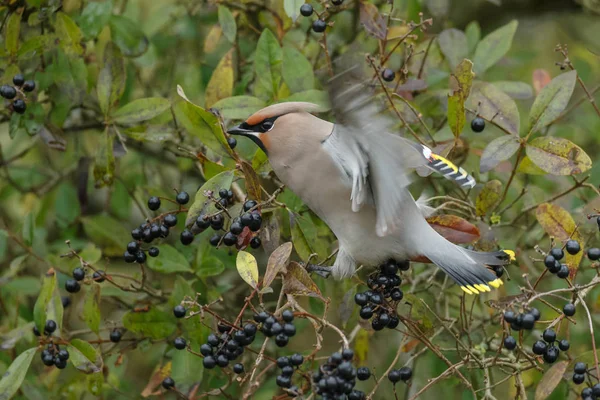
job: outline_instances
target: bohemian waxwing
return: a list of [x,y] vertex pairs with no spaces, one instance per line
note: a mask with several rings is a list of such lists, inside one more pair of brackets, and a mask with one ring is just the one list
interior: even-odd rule
[[273,170],[281,181],[301,198],[332,230],[339,242],[339,250],[331,272],[335,278],[351,277],[358,265],[377,266],[391,259],[398,260],[427,258],[443,270],[468,294],[490,291],[489,285],[497,288],[502,282],[489,267],[507,265],[514,257],[513,251],[478,252],[465,249],[450,242],[436,232],[427,222],[423,214],[429,208],[418,205],[407,188],[412,170],[427,168],[436,171],[466,187],[473,187],[475,182],[473,178],[444,158],[435,154],[428,148],[391,133],[393,121],[383,116],[371,90],[367,86],[350,81],[343,74],[330,80],[330,100],[336,119],[336,124],[318,118],[310,113],[319,112],[320,106],[303,102],[290,102],[271,105],[253,114],[244,122],[228,131],[228,133],[246,136],[255,142],[267,155]]

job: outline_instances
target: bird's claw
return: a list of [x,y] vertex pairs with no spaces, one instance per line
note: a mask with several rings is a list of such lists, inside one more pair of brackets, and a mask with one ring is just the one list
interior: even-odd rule
[[323,266],[309,263],[305,265],[305,268],[307,272],[311,273],[313,272],[320,276],[324,278],[328,278],[331,274],[331,267]]

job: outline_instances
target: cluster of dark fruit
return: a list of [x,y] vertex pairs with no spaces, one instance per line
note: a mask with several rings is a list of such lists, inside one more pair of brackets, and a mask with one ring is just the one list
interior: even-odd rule
[[316,386],[316,393],[324,399],[335,399],[342,398],[350,400],[364,400],[365,394],[361,391],[353,389],[356,383],[356,379],[365,380],[370,377],[370,371],[364,367],[357,369],[353,367],[352,360],[354,356],[354,352],[350,349],[344,349],[341,354],[337,352],[332,354],[324,365],[320,366],[319,370],[313,374],[312,379]]
[[539,310],[535,308],[531,308],[528,312],[516,314],[516,313],[510,310],[505,312],[503,317],[505,322],[509,323],[512,330],[518,331],[522,329],[529,330],[533,329],[535,322],[539,320],[541,316]]
[[44,365],[49,366],[54,366],[59,369],[64,369],[67,365],[67,361],[69,358],[69,353],[66,349],[62,349],[57,345],[50,343],[47,348],[42,351],[41,356],[42,361]]
[[542,336],[543,340],[537,340],[533,345],[532,350],[534,354],[538,355],[542,355],[544,360],[549,363],[554,363],[558,359],[561,350],[566,352],[570,347],[570,343],[565,339],[558,341],[558,347],[554,345],[557,340],[555,331],[551,329],[546,329]]
[[399,369],[394,369],[390,371],[388,375],[388,379],[393,383],[395,384],[400,381],[406,382],[407,381],[411,379],[412,375],[412,369],[406,366]]
[[385,328],[395,329],[399,323],[399,319],[395,312],[398,303],[403,297],[403,292],[399,287],[401,283],[401,279],[398,275],[399,270],[405,271],[409,269],[410,265],[409,261],[403,261],[399,263],[394,260],[391,260],[380,266],[379,271],[372,274],[368,277],[367,284],[370,290],[356,294],[354,299],[356,304],[361,306],[360,313],[360,317],[366,320],[370,319],[375,316],[371,322],[372,328],[377,331],[381,330]]
[[292,385],[292,377],[294,372],[304,361],[304,357],[300,354],[296,353],[291,356],[285,356],[279,357],[276,361],[277,367],[281,370],[280,374],[276,378],[276,383],[279,387],[287,389],[288,394],[293,397],[300,395],[298,387]]
[[[218,326],[219,336],[213,333],[208,336],[207,342],[201,345],[200,352],[204,357],[203,362],[204,367],[211,370],[217,366],[224,368],[228,366],[230,362],[240,357],[244,351],[244,347],[252,343],[255,339],[257,328],[255,324],[251,323],[244,324],[243,328],[235,329],[230,325],[219,323]],[[234,372],[238,374],[245,372],[242,364],[235,364],[233,367]],[[185,348],[185,339],[179,338],[179,343],[175,343],[176,348]]]
[[[572,379],[574,383],[578,385],[584,382],[588,373],[588,369],[586,364],[582,362],[577,362],[574,367],[574,371]],[[600,383],[598,383],[593,386],[584,388],[581,393],[581,400],[596,400],[600,398]]]
[[[327,27],[327,23],[319,17],[312,23],[312,30],[317,33],[321,33],[325,31]],[[314,10],[311,4],[305,3],[300,7],[300,11],[301,15],[305,17],[309,17],[313,15]],[[337,6],[341,6],[344,0],[331,0],[332,5]]]
[[[57,325],[55,321],[53,320],[47,320],[44,327],[44,335],[46,336],[50,336],[57,329]],[[33,331],[34,335],[39,337],[41,334],[38,328],[34,324]]]
[[581,395],[581,399],[584,400],[595,400],[600,399],[600,384],[597,384],[592,387],[588,387],[582,390]]
[[[72,273],[73,279],[68,279],[65,283],[65,290],[70,293],[76,293],[80,291],[81,287],[80,282],[84,280],[86,276],[86,271],[81,267],[76,267]],[[92,280],[96,282],[101,283],[105,281],[106,277],[106,273],[101,270],[97,270],[92,275]]]
[[[569,269],[567,265],[560,263],[564,256],[564,251],[559,248],[553,248],[548,255],[544,258],[544,263],[546,267],[550,273],[555,274],[560,278],[564,279],[569,276]],[[580,245],[577,241],[573,240],[569,240],[565,247],[568,253],[572,255],[579,253],[581,249]]]
[[[227,232],[223,236],[218,232],[224,229],[225,219],[222,213],[216,214],[210,217],[201,213],[197,218],[191,231],[186,229],[182,234],[182,243],[187,244],[183,241],[184,233],[188,232],[187,234],[193,239],[193,231],[199,233],[209,228],[211,228],[217,232],[211,237],[209,241],[211,245],[217,246],[221,243],[227,246],[234,246],[238,241],[238,237],[246,228],[252,232],[258,232],[262,225],[262,219],[261,212],[256,208],[257,202],[253,200],[247,200],[243,206],[243,215],[233,218]],[[233,193],[225,189],[221,189],[219,192],[220,199],[218,200],[219,206],[225,209],[233,197]],[[259,248],[262,242],[258,236],[254,236],[250,241],[250,246],[253,248]]]
[[[26,104],[24,100],[24,92],[32,92],[35,88],[35,82],[32,80],[25,80],[22,74],[18,74],[13,77],[13,84],[16,86],[6,85],[2,85],[0,88],[0,96],[8,100],[12,100],[12,109],[19,114],[23,114],[26,110]],[[16,98],[18,94],[21,94],[21,98]]]
[[295,336],[296,332],[296,328],[293,322],[294,318],[294,313],[290,310],[285,310],[282,314],[280,322],[274,315],[271,315],[264,311],[254,315],[254,320],[260,324],[260,331],[267,337],[275,337],[275,342],[278,347],[284,347],[289,343],[289,338]]
[[477,132],[477,133],[482,132],[485,128],[485,121],[484,119],[480,117],[475,117],[471,122],[471,127],[472,131]]

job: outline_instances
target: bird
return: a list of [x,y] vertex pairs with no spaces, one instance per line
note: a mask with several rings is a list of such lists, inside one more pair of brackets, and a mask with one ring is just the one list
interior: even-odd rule
[[425,219],[432,209],[423,202],[415,200],[408,189],[416,169],[422,176],[426,169],[438,172],[462,186],[472,188],[476,181],[463,169],[458,167],[423,144],[410,141],[394,132],[394,121],[382,113],[382,108],[370,85],[348,78],[348,74],[341,73],[329,81],[328,87],[331,106],[335,117],[335,123],[316,117],[323,107],[309,102],[284,102],[270,105],[252,114],[244,121],[228,130],[228,134],[246,136],[265,152],[273,170],[279,180],[298,196],[312,211],[328,225],[338,240],[338,253],[330,272],[336,280],[351,277],[359,265],[376,266],[391,260],[411,260],[425,257],[440,268],[468,294],[478,294],[491,291],[490,287],[498,288],[503,283],[491,269],[508,264],[514,259],[514,252],[507,250],[488,252],[478,252],[455,245],[436,232]]

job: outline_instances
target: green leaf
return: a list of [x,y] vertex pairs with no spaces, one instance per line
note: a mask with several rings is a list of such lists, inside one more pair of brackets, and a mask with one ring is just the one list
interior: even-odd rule
[[56,213],[56,219],[57,225],[64,228],[74,222],[81,212],[76,189],[71,183],[65,182],[58,187],[54,206]]
[[451,69],[454,70],[462,60],[468,56],[468,44],[466,35],[462,31],[452,28],[443,31],[439,34],[438,38],[440,49],[448,61]]
[[[34,307],[33,314],[35,324],[39,331],[40,332],[44,332],[46,321],[48,317],[48,309],[52,300],[52,297],[56,287],[56,273],[51,269],[43,278],[42,287],[40,291]],[[58,324],[62,321],[54,321]]]
[[40,54],[42,51],[47,50],[53,46],[53,42],[57,39],[54,35],[47,34],[45,35],[37,35],[30,38],[23,43],[20,47],[17,53],[19,60],[26,60]]
[[85,341],[80,339],[72,339],[67,347],[70,354],[69,362],[78,370],[86,374],[100,373],[103,366],[103,361],[99,352],[92,345]]
[[330,110],[331,108],[329,101],[329,96],[326,91],[316,90],[306,90],[308,91],[299,92],[292,95],[282,100],[284,102],[298,102],[296,101],[305,102],[309,102],[315,104],[319,106],[319,111],[324,112]]
[[56,16],[56,25],[55,27],[57,35],[60,39],[60,45],[66,55],[83,55],[83,50],[81,43],[83,37],[82,33],[77,25],[68,15],[63,12],[58,12]]
[[290,212],[290,227],[294,248],[302,260],[307,261],[310,255],[317,252],[314,246],[317,239],[315,229],[314,231],[314,226],[310,227],[310,221],[306,221],[308,217],[304,216],[296,216],[294,213]]
[[254,56],[254,67],[257,84],[272,98],[278,91],[281,79],[282,50],[276,37],[269,29],[265,29],[262,33],[258,41],[256,50]]
[[501,199],[502,189],[502,183],[498,180],[493,180],[486,183],[483,188],[478,195],[476,201],[476,215],[480,217],[485,216],[489,211],[493,211],[498,204]]
[[5,31],[4,35],[5,43],[5,47],[7,52],[12,55],[16,54],[18,49],[21,20],[21,15],[24,9],[24,8],[11,13],[6,23]]
[[120,98],[124,91],[126,78],[125,73],[125,67],[123,58],[118,48],[111,43],[106,46],[104,53],[103,66],[99,73],[97,87],[97,93],[99,105],[105,116],[109,114],[110,109]]
[[496,167],[501,161],[508,160],[518,149],[520,145],[519,139],[513,136],[508,135],[504,135],[491,141],[484,150],[480,160],[480,172],[484,173],[489,171]]
[[201,140],[204,145],[218,154],[222,156],[234,156],[233,152],[227,143],[224,133],[218,119],[215,115],[196,105],[189,100],[180,86],[177,86],[178,95],[186,101],[180,101],[175,108],[176,118],[187,131]]
[[590,157],[586,154],[584,150],[567,139],[555,137],[544,136],[536,138],[526,145],[527,156],[539,167],[546,172],[556,175],[573,175],[582,173],[590,169],[592,165]]
[[262,100],[256,97],[243,95],[244,96],[235,96],[222,99],[213,104],[212,107],[217,109],[224,118],[229,119],[235,119],[244,120],[254,113],[265,107],[266,103]]
[[252,287],[255,288],[257,287],[259,277],[257,261],[253,255],[247,252],[243,251],[239,251],[237,255],[236,262],[236,266],[238,273],[242,279]]
[[99,144],[97,150],[93,172],[96,188],[100,188],[112,184],[114,178],[115,160],[113,149],[113,136],[110,132],[108,126]]
[[237,32],[237,28],[235,18],[231,12],[227,7],[223,6],[218,6],[218,20],[220,25],[222,29],[223,34],[227,39],[230,43],[235,43],[236,36]]
[[117,15],[112,15],[110,18],[109,23],[111,31],[111,36],[113,41],[120,49],[125,56],[130,57],[137,57],[143,54],[147,51],[149,44],[148,38],[144,34],[137,23],[125,17]]
[[134,333],[153,339],[163,339],[173,334],[176,329],[176,324],[172,321],[173,317],[169,313],[159,310],[156,308],[151,308],[148,312],[142,312],[130,311],[123,316],[122,321],[125,328]]
[[102,214],[81,218],[82,225],[87,236],[90,239],[98,246],[102,248],[106,256],[122,256],[126,245],[131,239],[129,230],[124,227],[121,222],[107,215]]
[[132,124],[143,121],[149,120],[161,114],[171,107],[171,105],[168,99],[154,97],[152,98],[144,98],[135,100],[117,110],[112,116],[115,122],[121,124]]
[[305,2],[305,0],[284,0],[283,7],[284,5],[284,10],[288,16],[292,19],[293,22],[296,22],[297,19],[300,15],[300,8]]
[[548,173],[534,164],[529,157],[525,156],[521,161],[517,169],[517,172],[522,173],[533,175],[545,175]]
[[492,84],[512,98],[515,99],[530,99],[533,95],[533,90],[532,86],[524,82],[512,81],[497,81],[490,83]]
[[99,333],[100,323],[101,319],[101,315],[99,306],[100,300],[100,292],[101,288],[99,284],[93,283],[90,287],[86,294],[83,309],[83,313],[82,315],[83,319],[91,330],[97,334]]
[[293,93],[314,89],[314,75],[312,65],[308,59],[299,51],[295,48],[290,46],[283,46],[283,67],[282,72],[284,81]]
[[557,118],[558,118],[569,102],[575,86],[577,75],[577,71],[569,71],[556,77],[540,91],[533,104],[530,110],[529,119],[529,131],[534,132],[539,130],[552,123]]
[[109,21],[112,13],[113,3],[111,0],[107,0],[103,1],[91,1],[86,4],[78,19],[79,26],[87,38],[94,38],[98,36],[103,28]]
[[214,213],[217,210],[213,202],[208,201],[205,195],[206,190],[207,191],[217,194],[221,188],[229,189],[233,180],[233,171],[225,171],[215,176],[208,181],[196,192],[194,200],[188,211],[186,219],[185,226],[189,227],[193,225],[197,218],[201,213],[206,214]]
[[481,37],[481,29],[479,23],[476,21],[471,21],[465,29],[465,33],[467,40],[468,54],[473,54],[479,41]]
[[19,389],[26,375],[38,347],[34,347],[22,352],[11,364],[6,372],[2,375],[2,379],[0,381],[0,400],[9,400]]
[[20,114],[14,113],[11,116],[9,123],[9,138],[14,139],[20,131],[24,131],[24,128],[22,126],[22,118]]
[[448,123],[455,137],[459,137],[466,121],[465,112],[465,102],[469,96],[474,75],[472,70],[473,64],[470,60],[464,59],[457,67],[454,73],[450,78],[450,82],[451,94],[448,95],[448,109],[447,113],[448,119]]
[[219,258],[213,256],[209,257],[204,257],[204,253],[199,247],[196,260],[196,275],[200,277],[204,277],[215,276],[219,275],[225,270],[225,266],[223,262]]
[[518,26],[518,21],[514,20],[484,37],[479,43],[476,48],[473,59],[474,66],[474,70],[477,75],[481,75],[488,69],[495,64],[507,53],[511,46],[513,38]]
[[213,72],[210,81],[209,81],[205,91],[205,106],[208,108],[213,106],[219,100],[230,97],[233,94],[234,80],[233,59],[234,49],[230,49],[221,60]]
[[172,246],[167,244],[158,245],[160,252],[158,257],[150,257],[147,262],[148,267],[155,271],[163,273],[186,272],[191,271],[190,265],[185,256]]
[[477,109],[480,116],[488,121],[492,121],[497,125],[506,131],[516,136],[519,136],[520,122],[520,117],[516,103],[506,94],[493,85],[485,82],[475,82],[471,90],[471,94],[468,101],[471,109]]
[[181,351],[176,351],[172,359],[172,365],[171,378],[174,379],[177,384],[179,390],[185,390],[186,387],[202,381],[203,374],[204,370],[202,357],[187,351],[183,350]]
[[35,231],[35,215],[33,211],[30,211],[25,217],[23,221],[22,232],[22,237],[25,244],[30,246],[33,244]]

